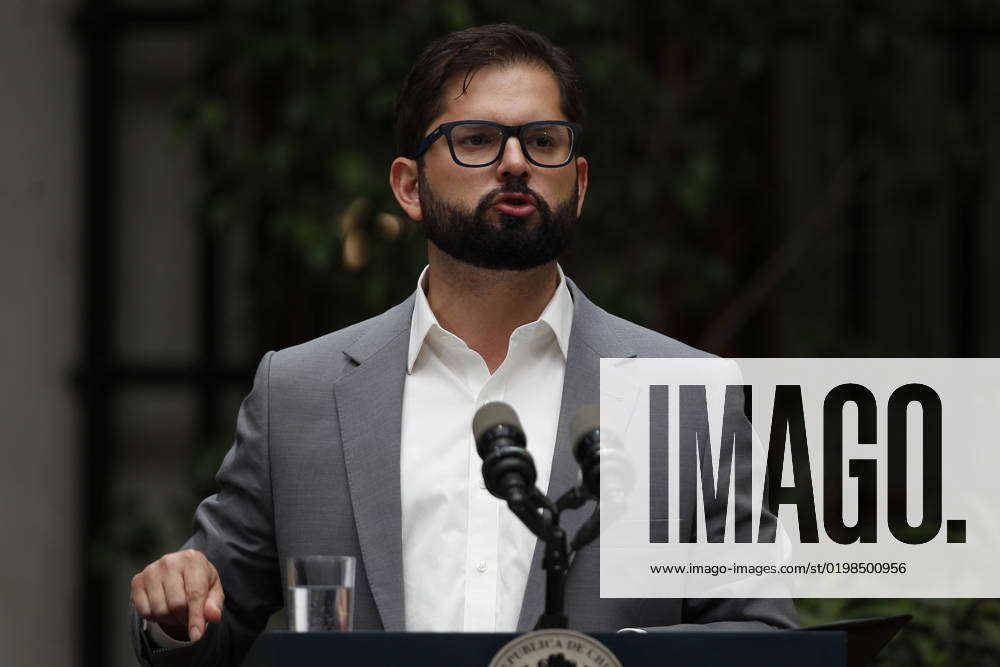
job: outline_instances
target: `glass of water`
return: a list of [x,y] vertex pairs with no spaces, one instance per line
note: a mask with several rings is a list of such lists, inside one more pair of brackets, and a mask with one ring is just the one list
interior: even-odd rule
[[353,627],[353,592],[355,581],[356,559],[350,556],[300,556],[287,559],[287,584],[289,588],[290,609],[288,610],[289,630],[295,632],[315,632],[350,631]]

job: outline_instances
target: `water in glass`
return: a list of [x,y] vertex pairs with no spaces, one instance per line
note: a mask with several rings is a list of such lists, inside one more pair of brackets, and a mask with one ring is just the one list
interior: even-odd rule
[[353,602],[352,587],[346,586],[314,585],[291,586],[291,609],[289,615],[290,630],[297,632],[346,631],[352,630],[352,608]]

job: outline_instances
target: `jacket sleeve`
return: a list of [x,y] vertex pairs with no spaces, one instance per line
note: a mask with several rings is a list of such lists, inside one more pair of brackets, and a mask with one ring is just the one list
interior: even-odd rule
[[141,620],[133,609],[130,614],[132,641],[139,661],[145,665],[178,665],[193,666],[238,665],[273,613],[283,605],[275,539],[270,473],[269,432],[269,371],[274,352],[268,352],[258,366],[252,391],[244,400],[238,414],[235,440],[216,476],[220,491],[200,503],[195,514],[193,535],[182,548],[203,552],[217,569],[226,596],[221,622],[209,625],[202,639],[187,648],[164,649],[153,646],[141,628]]

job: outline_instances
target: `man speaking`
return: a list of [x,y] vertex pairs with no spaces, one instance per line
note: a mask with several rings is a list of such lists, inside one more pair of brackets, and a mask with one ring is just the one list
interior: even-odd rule
[[[283,559],[296,554],[344,554],[358,557],[354,623],[358,629],[497,632],[531,629],[543,608],[544,584],[536,538],[482,484],[470,426],[478,406],[500,399],[517,410],[538,470],[538,488],[557,496],[575,483],[578,470],[568,444],[569,421],[581,406],[599,401],[599,358],[705,356],[702,352],[608,314],[590,302],[556,264],[576,229],[588,187],[588,162],[578,154],[584,109],[578,75],[568,55],[538,34],[510,25],[489,25],[453,33],[431,44],[419,57],[404,83],[395,113],[398,156],[390,165],[389,182],[401,208],[426,231],[428,262],[411,297],[381,315],[297,346],[264,355],[238,417],[235,442],[217,474],[220,490],[197,507],[193,535],[181,551],[163,556],[132,578],[133,634],[140,659],[147,663],[236,665],[284,599]],[[598,589],[598,548],[580,550],[566,584],[566,610],[573,628],[591,632],[687,623],[760,628],[793,626],[796,617],[790,600],[600,599]]]

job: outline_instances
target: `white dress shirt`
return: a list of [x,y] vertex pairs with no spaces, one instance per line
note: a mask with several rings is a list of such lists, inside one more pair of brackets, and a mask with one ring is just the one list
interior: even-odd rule
[[492,375],[480,355],[438,324],[423,290],[426,268],[418,281],[411,325],[407,373],[404,383],[400,472],[405,626],[408,631],[512,631],[516,629],[536,538],[503,503],[485,490],[471,428],[472,417],[482,404],[499,400],[510,404],[519,416],[538,474],[537,486],[545,492],[550,476],[574,305],[560,268],[558,288],[537,321],[518,327],[510,337],[507,357]]
[[[411,325],[401,421],[401,511],[405,624],[407,631],[454,631],[507,632],[516,630],[536,538],[502,502],[485,491],[471,428],[473,414],[485,403],[498,400],[508,403],[517,412],[536,466],[538,488],[546,492],[552,463],[574,305],[561,269],[558,265],[559,285],[538,320],[518,327],[510,337],[507,357],[491,376],[483,358],[456,336],[442,328],[430,308],[424,290],[426,267],[418,280]],[[155,622],[143,624],[154,646],[173,648],[191,644],[168,637]]]

